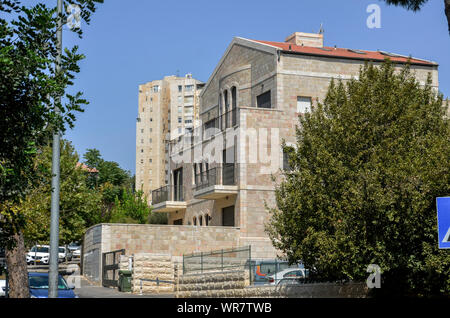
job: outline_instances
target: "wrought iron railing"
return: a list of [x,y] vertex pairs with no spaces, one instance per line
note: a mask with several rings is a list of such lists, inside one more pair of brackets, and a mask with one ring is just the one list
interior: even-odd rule
[[235,126],[238,124],[238,108],[234,108],[220,115],[219,116],[208,121],[203,125],[203,135],[205,139],[209,138],[216,133]]
[[227,271],[248,269],[251,273],[252,269],[250,265],[252,263],[251,258],[251,246],[245,246],[245,247],[230,249],[224,249],[215,251],[187,254],[183,255],[183,274],[199,273],[215,271]]
[[219,184],[218,175],[218,168],[212,168],[205,171],[203,171],[195,175],[195,190],[199,190],[215,185]]
[[194,187],[197,191],[211,186],[218,185],[236,185],[235,172],[235,165],[232,163],[226,163],[228,164],[223,164],[217,167],[206,170],[196,174],[195,177],[195,185]]
[[152,204],[154,205],[162,202],[169,201],[184,201],[183,190],[183,185],[181,184],[179,185],[168,185],[152,191]]

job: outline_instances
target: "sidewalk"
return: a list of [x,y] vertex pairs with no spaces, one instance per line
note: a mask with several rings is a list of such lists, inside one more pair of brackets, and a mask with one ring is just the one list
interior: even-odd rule
[[116,289],[104,287],[92,284],[87,280],[83,277],[81,277],[81,288],[76,288],[74,291],[76,295],[80,298],[174,298],[174,294],[165,294],[143,295],[135,294],[120,292]]

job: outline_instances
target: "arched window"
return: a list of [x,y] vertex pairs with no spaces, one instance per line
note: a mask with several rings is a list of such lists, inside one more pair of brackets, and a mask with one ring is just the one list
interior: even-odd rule
[[232,108],[231,121],[232,121],[231,125],[232,127],[236,125],[237,123],[237,90],[235,86],[234,85],[231,89]]
[[223,117],[224,123],[223,127],[226,128],[230,127],[229,116],[230,105],[229,104],[228,92],[226,89],[224,92],[224,106],[225,104],[224,114],[225,116]]
[[[220,93],[219,96],[219,105],[218,118],[220,119],[222,115],[223,111],[223,106],[222,93]],[[219,119],[219,127],[217,128],[222,129],[221,122]]]
[[197,224],[197,219],[195,216],[193,219],[193,225],[196,226]]
[[199,216],[199,226],[202,226],[203,224],[203,216]]
[[209,226],[209,214],[206,214],[205,217],[205,225],[208,226]]

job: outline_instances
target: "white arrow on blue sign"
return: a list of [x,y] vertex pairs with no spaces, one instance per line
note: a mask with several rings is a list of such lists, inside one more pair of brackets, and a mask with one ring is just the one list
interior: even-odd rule
[[450,249],[450,197],[442,197],[437,199],[437,209],[438,227],[438,231],[439,249]]

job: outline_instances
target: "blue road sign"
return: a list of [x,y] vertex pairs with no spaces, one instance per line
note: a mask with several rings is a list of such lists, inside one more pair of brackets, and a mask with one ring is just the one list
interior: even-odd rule
[[438,227],[438,231],[439,249],[450,249],[450,197],[442,197],[437,199],[437,209]]

